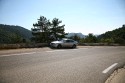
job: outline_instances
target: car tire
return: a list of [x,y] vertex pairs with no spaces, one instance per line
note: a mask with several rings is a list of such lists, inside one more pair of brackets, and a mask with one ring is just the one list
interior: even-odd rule
[[59,44],[57,47],[59,49],[63,47]]
[[75,43],[72,47],[72,48],[76,48],[76,47]]

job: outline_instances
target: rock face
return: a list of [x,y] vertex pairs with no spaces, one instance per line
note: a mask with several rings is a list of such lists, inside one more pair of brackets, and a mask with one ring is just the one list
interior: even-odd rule
[[81,38],[86,38],[84,37],[86,36],[81,33],[67,33],[69,34],[65,36],[67,37],[71,37],[75,35],[79,36]]

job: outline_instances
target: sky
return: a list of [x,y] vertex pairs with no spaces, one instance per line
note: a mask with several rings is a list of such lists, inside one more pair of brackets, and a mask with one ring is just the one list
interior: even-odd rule
[[80,32],[86,35],[90,33],[97,34],[101,34],[107,31],[111,31],[112,30],[121,27],[124,23],[125,25],[125,0],[0,0],[0,24],[17,25],[21,26],[30,30],[33,26],[33,23],[36,23],[38,18],[41,16],[45,16],[47,19],[51,20],[54,18],[59,18],[59,20],[62,20],[62,25],[65,24],[65,32],[74,32],[78,33]]

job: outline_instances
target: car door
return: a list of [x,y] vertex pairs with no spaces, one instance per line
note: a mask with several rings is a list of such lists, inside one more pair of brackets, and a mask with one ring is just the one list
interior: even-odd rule
[[74,41],[73,40],[69,40],[70,42],[69,43],[69,47],[72,47],[74,43]]
[[64,40],[63,43],[63,47],[69,47],[70,45],[69,46],[70,42],[69,40]]

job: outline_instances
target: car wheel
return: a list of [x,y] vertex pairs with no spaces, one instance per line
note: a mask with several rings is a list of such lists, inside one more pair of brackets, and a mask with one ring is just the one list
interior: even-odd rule
[[76,47],[75,43],[72,47],[72,48],[76,48]]
[[59,49],[63,46],[60,45],[58,45],[57,48]]

